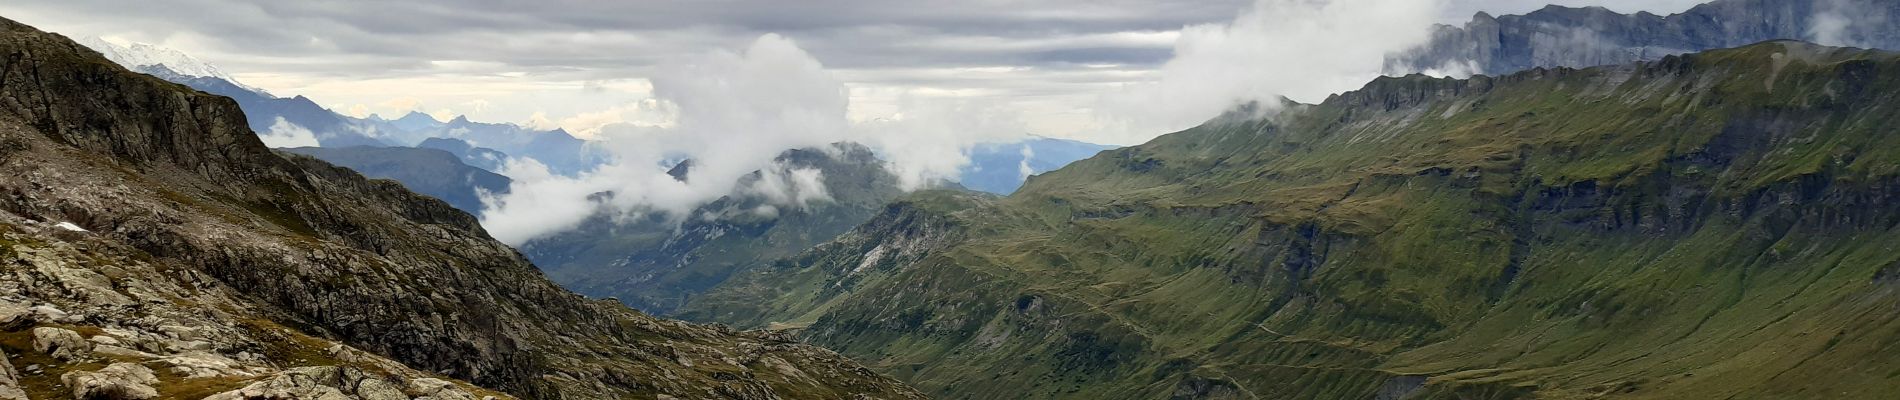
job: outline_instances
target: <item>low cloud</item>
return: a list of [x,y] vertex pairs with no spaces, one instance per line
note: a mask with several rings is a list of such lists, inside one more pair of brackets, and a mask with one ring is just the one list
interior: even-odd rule
[[263,132],[259,136],[266,146],[274,148],[307,147],[314,147],[320,144],[311,131],[301,126],[287,121],[281,117],[277,117],[269,128],[267,132]]
[[1809,30],[1810,40],[1819,44],[1833,46],[1864,47],[1873,47],[1873,36],[1888,28],[1888,21],[1892,18],[1890,5],[1881,4],[1868,0],[1822,0],[1817,3],[1817,10],[1811,17]]
[[1031,146],[1024,144],[1019,152],[1022,158],[1019,163],[1018,170],[1020,177],[1026,180],[1036,172],[1030,164],[1035,156],[1035,152]]
[[[819,62],[786,38],[765,34],[740,52],[715,52],[660,67],[652,79],[655,99],[676,110],[668,127],[622,124],[604,127],[597,133],[615,161],[574,177],[562,177],[531,161],[511,162],[502,172],[516,179],[508,195],[487,198],[483,222],[498,239],[515,244],[571,228],[598,211],[626,214],[663,213],[676,219],[688,216],[695,207],[737,192],[744,176],[760,171],[766,178],[746,188],[780,206],[797,206],[829,196],[822,189],[822,173],[773,167],[776,156],[787,149],[825,146],[842,138],[850,128],[845,116],[848,103],[843,84],[834,79]],[[673,160],[690,159],[693,163],[682,181],[666,173]]]
[[[1026,135],[1020,116],[1003,105],[952,96],[902,96],[894,113],[854,122],[849,118],[850,99],[848,87],[793,41],[777,35],[763,35],[739,52],[720,51],[657,67],[651,79],[653,98],[601,112],[600,120],[619,121],[580,131],[596,139],[614,158],[608,165],[570,177],[549,173],[545,166],[526,159],[510,163],[500,172],[515,179],[509,194],[486,197],[483,223],[497,238],[513,245],[572,228],[599,211],[621,216],[661,214],[680,221],[700,206],[728,195],[751,196],[767,202],[753,213],[774,216],[786,209],[799,209],[831,199],[818,169],[788,167],[774,161],[784,150],[827,147],[835,142],[861,142],[878,152],[905,191],[926,188],[954,179],[960,168],[969,163],[968,151],[978,143],[1017,139]],[[666,173],[671,166],[688,158],[693,162],[682,181]],[[543,116],[530,123],[535,126],[574,126],[588,121],[553,121]]]
[[1446,0],[1257,0],[1230,22],[1185,27],[1174,46],[1174,57],[1160,68],[1159,77],[1153,82],[1129,85],[1117,92],[1104,97],[1098,110],[1103,130],[1110,133],[1114,142],[1135,144],[1161,134],[1195,126],[1239,105],[1256,102],[1271,106],[1282,96],[1309,102],[1321,100],[1327,95],[1359,87],[1380,74],[1385,54],[1422,44]]

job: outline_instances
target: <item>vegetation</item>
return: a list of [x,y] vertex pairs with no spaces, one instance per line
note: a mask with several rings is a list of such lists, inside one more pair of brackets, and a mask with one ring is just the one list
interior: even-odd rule
[[[1546,70],[1460,80],[1423,77],[1384,78],[1321,103],[1242,111],[1144,145],[1112,151],[1031,180],[1012,197],[994,201],[942,202],[922,194],[828,245],[735,279],[690,304],[685,316],[755,327],[799,327],[805,337],[945,398],[1598,398],[1874,398],[1900,389],[1900,363],[1887,355],[1900,339],[1900,254],[1892,250],[1900,240],[1900,138],[1890,116],[1900,114],[1900,55],[1773,42],[1628,66]],[[867,266],[894,247],[922,249],[911,257]]]

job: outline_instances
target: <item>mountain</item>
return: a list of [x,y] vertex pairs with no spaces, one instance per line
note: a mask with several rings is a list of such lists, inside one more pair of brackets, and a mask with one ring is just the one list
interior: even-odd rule
[[1900,21],[1900,2],[1869,0],[1716,0],[1675,15],[1663,16],[1642,12],[1630,16],[1599,7],[1576,8],[1553,5],[1524,15],[1493,16],[1481,12],[1462,27],[1439,25],[1426,45],[1387,57],[1387,73],[1400,74],[1431,70],[1452,73],[1500,75],[1540,67],[1585,67],[1657,60],[1665,56],[1714,49],[1737,47],[1769,40],[1786,39],[1817,41],[1826,44],[1900,50],[1900,29],[1890,21]]
[[473,215],[479,215],[483,208],[479,193],[506,194],[512,181],[507,177],[463,163],[461,158],[447,151],[432,149],[400,147],[375,147],[359,146],[340,148],[302,147],[280,149],[286,152],[313,157],[335,165],[349,168],[370,178],[395,180],[412,191],[440,199],[452,206]]
[[428,130],[420,131],[419,137],[454,139],[459,140],[470,146],[491,149],[511,156],[531,158],[547,166],[551,171],[565,175],[571,175],[590,170],[606,161],[608,156],[605,152],[591,146],[584,140],[575,137],[563,130],[540,131],[513,124],[484,123],[474,122],[462,116]]
[[240,84],[236,79],[216,66],[177,50],[151,44],[134,42],[127,45],[119,45],[98,37],[84,37],[76,39],[76,41],[100,53],[108,59],[129,69],[143,73],[157,75],[152,72],[161,70],[180,77],[197,78],[207,78],[224,81],[245,91],[252,92],[264,97],[274,97],[264,90]]
[[384,128],[373,122],[339,115],[302,96],[287,98],[273,97],[223,78],[194,76],[177,73],[163,65],[147,65],[132,70],[212,94],[231,98],[239,103],[241,109],[246,113],[248,124],[251,130],[281,136],[307,136],[301,144],[335,147],[366,146],[385,146],[389,144],[378,137],[388,135],[391,130]]
[[489,237],[471,216],[435,199],[312,158],[274,153],[247,127],[237,102],[126,70],[72,41],[0,18],[0,116],[0,275],[0,380],[0,395],[12,397],[139,398],[481,398],[917,398],[915,392],[832,353],[767,332],[745,332],[654,318],[618,304],[589,300],[558,288],[515,251]]
[[1062,139],[1035,138],[1014,143],[988,143],[975,146],[970,152],[970,164],[960,171],[960,184],[970,189],[1003,195],[1007,195],[1019,188],[1028,176],[1055,170],[1072,162],[1094,156],[1101,151],[1113,149],[1117,147]]
[[440,127],[444,124],[432,116],[416,111],[413,111],[395,120],[390,121],[392,125],[400,129],[419,132],[433,130]]
[[416,147],[441,150],[454,154],[466,164],[490,171],[500,171],[508,156],[504,153],[493,149],[478,147],[474,147],[466,142],[458,139],[442,138],[428,138],[419,143]]
[[129,69],[210,93],[235,99],[246,112],[251,130],[276,134],[307,135],[303,140],[313,140],[318,144],[335,147],[388,145],[374,136],[388,129],[378,130],[371,122],[338,115],[303,97],[279,98],[265,91],[241,83],[217,67],[177,50],[144,43],[134,43],[124,47],[95,37],[79,38],[80,43],[100,53],[110,60]]
[[[648,313],[667,314],[699,293],[724,281],[727,277],[823,243],[868,220],[881,206],[902,194],[896,179],[866,146],[854,144],[839,144],[830,149],[801,149],[784,152],[775,160],[785,170],[812,169],[821,172],[825,198],[801,206],[771,205],[766,195],[756,194],[761,174],[755,173],[732,195],[697,208],[686,218],[658,213],[631,218],[603,213],[587,220],[579,228],[523,244],[520,251],[545,269],[552,279],[579,293],[598,298],[611,297]],[[682,162],[672,172],[676,178],[685,180],[691,161]]]
[[1264,118],[1245,110],[1138,146],[1111,151],[1035,178],[1003,200],[925,192],[900,201],[836,241],[737,277],[693,300],[678,316],[788,330],[943,398],[1881,398],[1900,389],[1900,363],[1884,351],[1900,340],[1900,254],[1890,249],[1900,238],[1900,127],[1900,53],[1771,42],[1620,66],[1536,69],[1496,78],[1387,77],[1314,105],[1284,104]]

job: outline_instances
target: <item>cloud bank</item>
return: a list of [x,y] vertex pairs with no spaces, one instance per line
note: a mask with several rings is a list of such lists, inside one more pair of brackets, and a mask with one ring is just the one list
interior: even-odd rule
[[[515,179],[509,194],[485,197],[484,226],[501,241],[517,245],[538,237],[570,229],[600,211],[623,216],[660,214],[676,220],[689,217],[695,208],[728,195],[750,196],[767,202],[757,213],[775,216],[780,208],[799,208],[830,200],[821,170],[793,168],[773,161],[786,149],[827,148],[835,142],[859,142],[879,151],[906,190],[925,188],[949,178],[968,162],[967,151],[978,142],[1008,135],[1021,135],[1020,123],[1008,112],[979,103],[950,101],[913,101],[891,117],[853,123],[848,117],[849,89],[817,60],[791,40],[768,33],[737,52],[719,51],[660,66],[651,79],[654,97],[621,108],[663,113],[664,124],[619,123],[601,127],[594,135],[613,156],[612,163],[570,178],[549,172],[546,166],[529,159],[512,160],[499,171]],[[679,160],[692,160],[681,180],[667,173]]]
[[1197,125],[1239,105],[1254,102],[1275,106],[1281,96],[1312,103],[1327,95],[1359,87],[1380,73],[1385,54],[1423,44],[1445,0],[1257,0],[1230,22],[1185,27],[1174,47],[1174,57],[1160,67],[1159,78],[1151,83],[1134,84],[1104,98],[1101,116],[1104,129],[1124,144]]
[[1817,5],[1818,9],[1809,22],[1809,30],[1810,40],[1823,45],[1857,47],[1872,47],[1873,40],[1868,35],[1876,33],[1886,27],[1893,16],[1888,15],[1891,6],[1870,0],[1820,0]]

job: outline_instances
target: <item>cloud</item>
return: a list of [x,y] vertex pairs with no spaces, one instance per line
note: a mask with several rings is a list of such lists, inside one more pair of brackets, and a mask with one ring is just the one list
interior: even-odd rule
[[1873,47],[1872,35],[1880,33],[1879,30],[1888,29],[1890,9],[1866,0],[1819,0],[1816,5],[1818,9],[1811,17],[1809,30],[1810,40],[1816,43],[1830,46]]
[[1004,105],[957,97],[933,98],[907,94],[897,101],[898,111],[890,115],[863,121],[856,125],[852,136],[845,139],[863,143],[879,151],[882,157],[891,161],[890,170],[897,175],[902,190],[914,190],[934,186],[955,178],[961,168],[969,163],[969,152],[976,144],[1021,139],[1026,129],[1020,115],[1013,109]]
[[312,147],[320,145],[312,132],[305,128],[287,121],[281,117],[277,117],[267,131],[259,135],[266,146],[274,148],[305,147]]
[[[846,90],[823,66],[789,39],[764,34],[740,52],[715,52],[661,67],[651,79],[656,100],[670,104],[677,111],[671,128],[618,124],[601,129],[604,144],[614,157],[614,162],[572,178],[552,174],[534,163],[511,163],[503,173],[516,178],[510,194],[490,199],[482,221],[498,239],[514,244],[573,227],[599,209],[619,214],[658,212],[682,219],[698,206],[738,191],[741,178],[762,170],[765,178],[746,188],[780,205],[793,206],[824,198],[820,174],[774,167],[774,158],[784,150],[824,146],[843,138],[849,131]],[[667,160],[688,158],[694,162],[682,181],[666,174]]]
[[1439,9],[1445,5],[1444,0],[1258,0],[1228,23],[1187,26],[1174,46],[1174,58],[1161,66],[1157,81],[1131,85],[1105,98],[1100,109],[1104,129],[1115,134],[1116,142],[1129,143],[1145,140],[1159,134],[1192,127],[1246,102],[1276,105],[1280,96],[1311,102],[1337,92],[1354,89],[1380,74],[1384,55],[1423,43]]
[[1032,168],[1030,162],[1035,158],[1035,152],[1031,146],[1026,144],[1021,147],[1020,153],[1022,157],[1018,167],[1020,178],[1026,179],[1035,174],[1036,171]]

